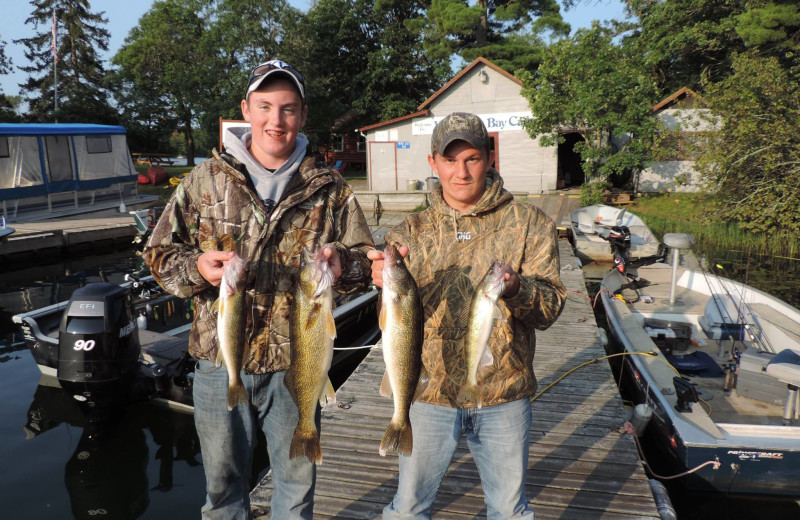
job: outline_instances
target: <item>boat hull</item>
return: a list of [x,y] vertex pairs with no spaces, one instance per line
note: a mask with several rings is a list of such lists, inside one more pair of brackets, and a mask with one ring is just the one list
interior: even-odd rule
[[[678,372],[667,360],[662,349],[643,329],[651,319],[685,320],[693,325],[692,340],[697,342],[702,329],[698,324],[698,315],[691,316],[691,310],[698,307],[692,304],[685,285],[678,292],[687,299],[672,308],[661,302],[664,314],[649,310],[657,307],[662,296],[657,296],[655,303],[623,302],[613,297],[624,283],[620,274],[612,270],[603,280],[600,290],[612,342],[608,346],[609,354],[628,354],[612,359],[623,397],[637,403],[648,403],[653,409],[652,419],[641,437],[650,457],[654,452],[658,455],[649,466],[658,476],[667,477],[687,473],[676,481],[689,492],[718,492],[723,494],[791,498],[800,498],[800,426],[795,422],[786,426],[781,420],[782,407],[776,414],[774,408],[766,416],[737,419],[727,408],[726,394],[740,406],[749,402],[752,410],[767,409],[769,403],[742,397],[736,388],[724,393],[722,376],[715,379],[720,393],[704,396],[707,401],[690,403],[690,410],[679,410],[673,378]],[[639,270],[637,275],[659,281],[671,270],[661,266],[661,276],[653,265],[645,271]],[[705,283],[706,277],[686,269],[686,279]],[[794,309],[777,299],[772,305],[791,315]],[[709,385],[694,375],[689,380],[696,384]],[[655,293],[656,284],[640,290]],[[735,282],[724,280],[725,284],[732,288]]]

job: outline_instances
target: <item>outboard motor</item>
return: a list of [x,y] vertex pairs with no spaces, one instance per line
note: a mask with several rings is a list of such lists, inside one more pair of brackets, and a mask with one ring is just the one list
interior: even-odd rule
[[100,420],[125,398],[127,388],[137,374],[140,347],[129,288],[99,281],[75,290],[64,312],[59,329],[59,356],[57,377],[62,387],[74,398],[90,420]]
[[607,238],[612,250],[615,268],[622,274],[626,274],[626,266],[629,262],[629,256],[631,241],[630,229],[626,226],[613,226]]

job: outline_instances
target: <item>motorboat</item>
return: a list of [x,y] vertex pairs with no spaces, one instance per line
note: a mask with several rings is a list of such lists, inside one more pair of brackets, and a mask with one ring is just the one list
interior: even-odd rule
[[[196,361],[188,355],[188,337],[194,315],[193,301],[166,293],[150,275],[139,278],[130,277],[121,284],[102,282],[91,283],[75,290],[69,300],[13,316],[12,320],[21,327],[26,345],[31,352],[42,374],[54,380],[74,398],[89,416],[100,416],[129,401],[153,400],[168,407],[189,412],[193,411],[192,384]],[[333,311],[337,332],[331,369],[332,376],[339,366],[359,349],[374,345],[380,333],[377,320],[378,291],[373,289],[366,292],[337,298],[337,306]]]
[[614,247],[610,240],[615,238],[620,241],[626,242],[627,253],[630,261],[644,258],[658,256],[661,252],[660,243],[640,217],[622,208],[599,204],[579,208],[570,213],[571,232],[571,242],[579,258],[585,262],[614,262]]
[[762,291],[702,269],[691,269],[679,266],[681,254],[690,250],[695,241],[690,235],[670,233],[663,237],[672,254],[672,264],[658,263],[611,270],[603,279],[599,290],[613,342],[609,343],[609,352],[623,358],[620,381],[622,395],[633,400],[642,424],[640,435],[648,439],[688,491],[800,498],[800,344],[800,310]]

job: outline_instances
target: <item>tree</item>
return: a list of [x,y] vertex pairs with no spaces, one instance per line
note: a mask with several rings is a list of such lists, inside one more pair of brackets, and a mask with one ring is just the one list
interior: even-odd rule
[[[132,105],[123,105],[129,119],[131,113],[152,115],[154,109],[160,109],[164,122],[176,121],[178,130],[184,135],[188,166],[194,166],[195,150],[193,136],[193,127],[214,82],[213,75],[214,71],[207,68],[209,58],[202,45],[205,28],[203,13],[207,6],[202,0],[166,0],[155,2],[150,10],[139,21],[139,25],[133,28],[121,48],[111,60],[118,68],[116,74],[119,87],[119,99],[129,101]],[[167,139],[173,129],[165,125]]]
[[[8,122],[12,122],[17,120],[18,116],[15,109],[19,102],[18,97],[8,97],[0,88],[0,120]],[[0,39],[0,75],[5,75],[11,72],[13,64],[11,58],[6,56],[5,51],[6,42]]]
[[270,59],[282,59],[298,67],[295,57],[300,49],[307,45],[306,36],[297,30],[303,17],[302,13],[284,0],[223,0],[211,4],[205,33],[201,45],[206,59],[205,63],[208,94],[198,115],[199,126],[206,131],[207,139],[203,144],[207,150],[216,147],[218,142],[219,118],[238,119],[242,117],[240,106],[249,77],[249,72],[257,65]]
[[743,229],[772,234],[786,233],[796,236],[800,229],[797,209],[800,205],[800,138],[796,123],[800,117],[800,87],[796,74],[782,67],[777,57],[762,58],[753,52],[733,56],[733,73],[722,81],[708,86],[706,98],[713,113],[720,120],[721,128],[707,153],[698,160],[697,166],[704,176],[708,188],[715,196],[715,213],[718,218],[736,220]]
[[[524,127],[533,138],[539,137],[541,145],[551,146],[562,140],[563,131],[579,132],[585,142],[575,144],[575,151],[581,155],[585,174],[591,182],[584,187],[584,203],[595,203],[605,188],[608,176],[639,170],[649,156],[649,146],[657,125],[652,115],[652,104],[656,96],[656,88],[651,76],[627,41],[614,43],[619,31],[627,26],[602,26],[595,22],[591,28],[579,30],[573,37],[556,42],[548,48],[545,59],[534,74],[520,73],[523,84],[523,94],[529,101],[533,117],[524,122]],[[611,143],[614,136],[619,138],[613,141],[621,147],[616,153]]]
[[[29,117],[35,121],[60,121],[106,123],[117,123],[116,111],[107,103],[108,93],[104,86],[106,72],[98,53],[108,50],[109,32],[102,26],[108,22],[102,13],[91,13],[88,0],[33,0],[34,10],[25,23],[42,30],[31,37],[14,41],[26,46],[25,56],[29,64],[18,68],[29,74],[27,81],[21,85],[30,106]],[[57,35],[57,74],[52,73],[55,56],[51,49],[54,29]],[[56,99],[56,77],[57,81],[57,104]]]
[[454,53],[469,62],[481,56],[485,57],[511,73],[522,68],[533,72],[541,60],[544,45],[538,36],[549,31],[558,36],[569,35],[569,27],[560,16],[558,4],[555,0],[477,0],[471,6],[469,0],[432,0],[420,2],[426,10],[425,16],[408,19],[408,25],[421,35],[428,55],[434,59],[450,59]]

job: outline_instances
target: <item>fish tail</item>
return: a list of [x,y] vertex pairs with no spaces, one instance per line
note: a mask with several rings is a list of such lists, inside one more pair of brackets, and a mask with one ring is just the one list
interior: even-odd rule
[[379,448],[379,454],[384,457],[389,453],[399,453],[407,456],[411,455],[413,447],[413,441],[412,428],[410,422],[399,426],[391,422],[387,428]]
[[482,406],[482,397],[479,385],[474,385],[468,384],[458,393],[457,400],[461,403],[476,403],[479,410]]
[[304,432],[300,429],[296,429],[293,436],[290,447],[290,459],[302,456],[306,456],[310,462],[317,464],[322,464],[322,452],[320,443],[320,439],[318,431]]
[[237,405],[242,404],[248,404],[248,398],[247,393],[242,383],[237,381],[234,385],[230,386],[228,392],[227,405],[229,411],[232,411]]

